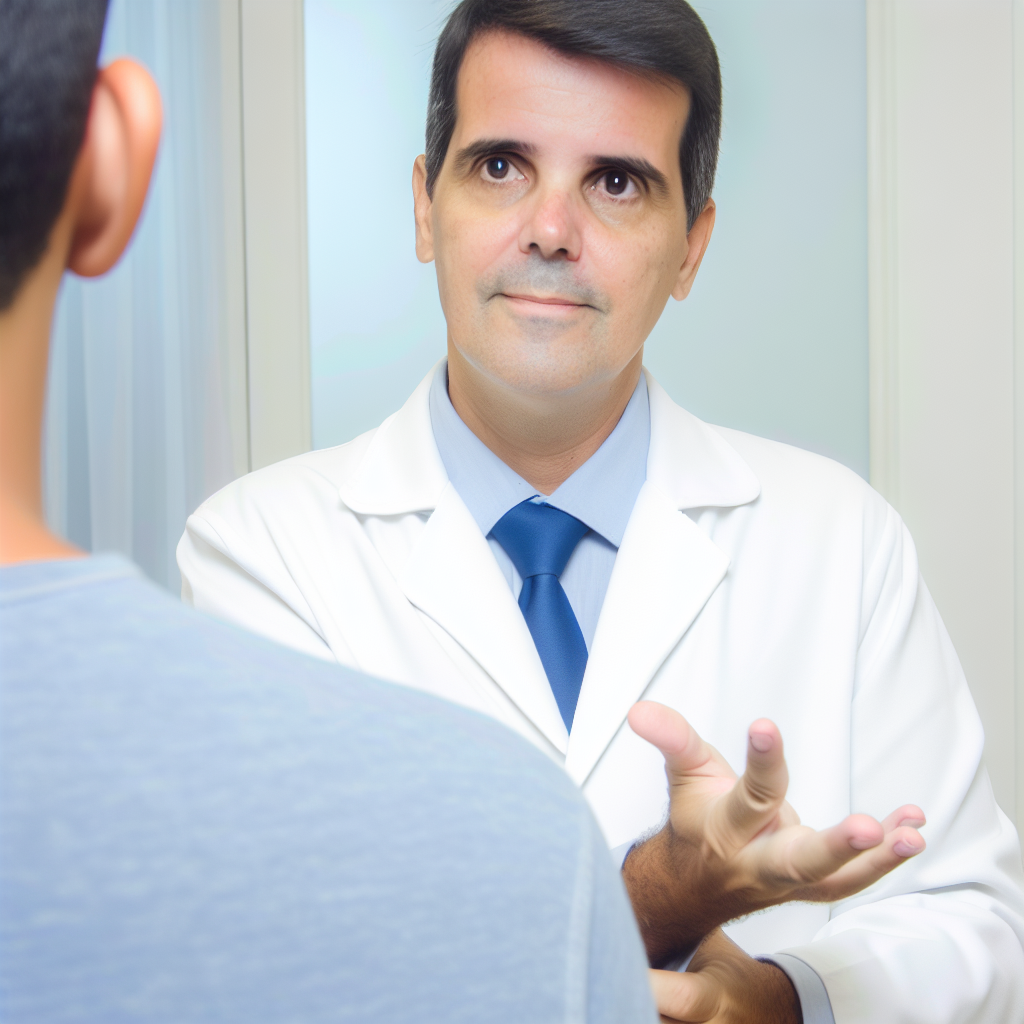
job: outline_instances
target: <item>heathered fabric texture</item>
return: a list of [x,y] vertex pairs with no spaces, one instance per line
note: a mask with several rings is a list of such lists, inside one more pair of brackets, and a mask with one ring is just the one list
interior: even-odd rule
[[654,1021],[639,939],[620,880],[583,798],[559,769],[501,725],[433,698],[297,655],[187,609],[144,580],[124,559],[105,556],[0,569],[0,1019],[22,1022],[170,1022],[473,1021]]

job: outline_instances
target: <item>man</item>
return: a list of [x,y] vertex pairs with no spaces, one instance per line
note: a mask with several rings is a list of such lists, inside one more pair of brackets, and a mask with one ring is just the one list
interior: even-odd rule
[[587,805],[561,770],[504,728],[474,713],[295,654],[184,608],[118,556],[87,557],[47,531],[41,512],[39,445],[52,311],[64,269],[95,276],[111,268],[128,242],[144,201],[160,131],[160,98],[148,73],[127,59],[96,72],[106,0],[0,0],[0,634],[0,1018],[13,1022],[406,1021],[650,1021],[655,1018],[641,946],[622,886]]
[[[542,748],[585,790],[611,846],[630,852],[622,868],[653,966],[677,964],[708,934],[689,967],[660,1004],[674,1019],[832,1022],[1010,1020],[1024,1016],[1024,920],[1019,843],[994,802],[981,760],[982,732],[956,657],[918,572],[913,544],[895,513],[854,474],[818,456],[700,422],[673,403],[642,368],[643,343],[670,296],[685,300],[712,234],[721,90],[715,49],[700,20],[682,0],[463,0],[437,41],[425,149],[413,171],[418,256],[435,262],[448,331],[448,357],[392,418],[347,446],[298,457],[232,484],[191,516],[178,552],[186,601],[302,650],[440,694],[498,717]],[[705,799],[727,787],[745,755],[764,770],[736,814]],[[801,835],[825,860],[767,866],[766,846]],[[779,733],[786,735],[794,805],[818,835],[793,830]],[[728,930],[748,953],[772,953],[773,968],[731,947],[717,926],[769,906]],[[656,747],[667,756],[672,802],[666,826],[663,764]],[[642,697],[684,713],[690,726]]]

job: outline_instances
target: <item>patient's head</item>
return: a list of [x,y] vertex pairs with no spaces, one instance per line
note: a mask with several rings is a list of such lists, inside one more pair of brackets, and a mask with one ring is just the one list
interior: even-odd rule
[[[105,272],[116,261],[130,237],[144,200],[159,135],[160,111],[156,87],[142,67],[124,59],[99,72],[97,64],[108,0],[0,0],[0,312],[8,309],[56,240],[61,245],[53,260],[87,276]],[[66,222],[60,240],[55,230],[63,218]]]
[[0,0],[0,255],[0,310],[10,304],[23,278],[42,256],[51,230],[63,206],[69,180],[84,137],[108,0]]

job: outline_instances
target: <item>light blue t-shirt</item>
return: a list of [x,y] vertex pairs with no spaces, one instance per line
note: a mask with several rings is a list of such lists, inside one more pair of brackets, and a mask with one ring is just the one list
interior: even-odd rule
[[0,570],[0,1020],[172,1024],[344,1021],[650,1022],[656,1019],[647,985],[643,952],[623,888],[592,816],[568,776],[509,730],[475,713],[290,652],[185,608],[148,582],[126,560],[106,556],[12,566]]

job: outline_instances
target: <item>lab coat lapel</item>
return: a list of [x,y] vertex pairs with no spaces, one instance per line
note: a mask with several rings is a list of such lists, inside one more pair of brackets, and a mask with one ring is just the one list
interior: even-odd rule
[[443,628],[480,664],[518,707],[557,749],[565,753],[568,735],[525,620],[484,536],[450,482],[442,494],[398,582],[408,599]]
[[508,585],[475,521],[449,481],[434,440],[429,411],[429,391],[437,367],[433,368],[398,412],[383,423],[361,451],[352,453],[355,463],[339,482],[340,497],[353,512],[369,516],[396,516],[413,512],[430,514],[408,559],[396,577],[407,599],[449,633],[474,659],[556,748],[564,753],[569,739],[529,630]]
[[716,430],[676,405],[647,373],[651,415],[651,438],[646,481],[637,499],[618,552],[588,662],[567,751],[566,770],[582,786],[622,724],[632,704],[638,700],[727,573],[730,559],[682,510],[692,508],[734,507],[756,500],[760,492],[760,482],[739,455]]
[[336,481],[341,499],[349,509],[360,515],[386,516],[429,511],[435,507],[449,480],[433,437],[429,409],[429,392],[436,365],[417,387],[403,406],[388,418],[375,430],[336,450],[344,461]]
[[620,546],[591,651],[570,738],[565,767],[573,780],[582,785],[636,702],[726,574],[729,558],[649,480],[641,490]]
[[569,740],[528,628],[484,537],[447,478],[430,426],[428,398],[432,370],[400,411],[384,423],[364,447],[352,450],[354,463],[338,486],[342,500],[357,514],[382,516],[429,512],[429,518],[397,580],[408,600],[446,630],[478,663],[556,748],[567,753],[566,769],[582,785],[620,727],[632,703],[638,699],[728,571],[728,556],[681,510],[742,505],[756,499],[761,487],[755,475],[720,433],[676,405],[648,374],[652,434],[646,479],[623,538],[599,622]]

